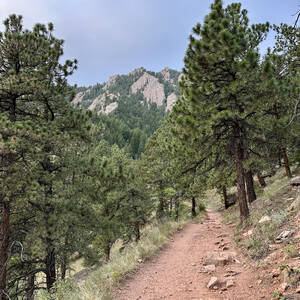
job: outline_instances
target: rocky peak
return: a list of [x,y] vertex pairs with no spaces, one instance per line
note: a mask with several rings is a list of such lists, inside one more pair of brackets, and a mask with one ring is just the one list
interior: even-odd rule
[[138,68],[137,68],[130,72],[128,75],[134,75],[141,72],[146,72],[146,69],[142,67]]
[[119,77],[118,73],[117,75],[113,75],[109,77],[109,80],[104,87],[105,91],[106,90],[110,87],[114,85],[116,83],[116,79]]
[[161,72],[161,73],[163,76],[164,80],[168,82],[172,82],[173,84],[173,79],[172,81],[170,71],[168,67],[165,67]]
[[178,92],[177,83],[179,72],[166,67],[160,72],[154,72],[148,71],[144,68],[140,67],[125,75],[111,75],[107,83],[99,84],[86,88],[82,86],[71,103],[73,106],[78,105],[82,108],[91,110],[100,113],[108,114],[117,109],[120,102],[127,97],[129,98],[136,94],[141,95],[139,101],[142,103],[156,103],[158,107],[166,103],[166,110],[170,110],[176,101]]

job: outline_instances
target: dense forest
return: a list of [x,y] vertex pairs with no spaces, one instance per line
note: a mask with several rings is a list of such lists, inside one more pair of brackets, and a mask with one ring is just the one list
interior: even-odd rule
[[[250,24],[246,12],[238,2],[223,7],[221,0],[215,0],[203,23],[196,24],[190,37],[184,60],[183,76],[180,81],[178,101],[168,115],[162,107],[140,103],[138,94],[121,102],[116,112],[110,116],[96,114],[83,108],[70,106],[76,91],[68,83],[68,78],[77,68],[77,61],[62,60],[64,42],[54,36],[52,24],[36,24],[32,30],[23,29],[21,16],[12,15],[4,22],[5,28],[0,34],[0,233],[0,299],[34,299],[39,290],[47,290],[54,300],[57,281],[64,281],[72,262],[81,257],[86,266],[97,266],[110,260],[111,248],[118,239],[125,245],[139,242],[142,228],[155,220],[162,223],[170,219],[179,220],[188,208],[190,217],[195,217],[202,208],[201,197],[207,189],[215,189],[222,195],[225,207],[229,207],[229,187],[236,186],[241,223],[248,219],[250,204],[257,199],[253,182],[256,175],[262,187],[266,185],[264,178],[283,166],[289,179],[293,175],[291,166],[300,163],[300,90],[299,79],[300,31],[297,25]],[[261,56],[260,45],[272,30],[276,34],[274,46]]]

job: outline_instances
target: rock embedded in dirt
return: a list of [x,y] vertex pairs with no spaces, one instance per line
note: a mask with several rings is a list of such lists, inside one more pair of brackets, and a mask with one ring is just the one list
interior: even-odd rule
[[280,293],[281,292],[282,293],[287,290],[288,286],[289,285],[285,282],[283,283],[282,283],[278,289]]
[[209,273],[212,272],[214,272],[216,270],[216,266],[213,264],[209,265],[206,265],[204,268],[205,271]]
[[226,288],[229,288],[234,286],[234,284],[233,279],[232,281],[231,279],[227,281],[226,284]]
[[260,219],[258,223],[261,224],[272,220],[271,219],[269,216],[266,215],[264,216]]
[[220,252],[214,251],[212,252],[208,252],[205,260],[204,265],[212,265],[212,264],[216,266],[224,266],[229,263],[234,261],[237,254],[234,252]]
[[291,235],[292,233],[292,231],[284,230],[286,231],[281,232],[276,238],[276,240],[280,240],[285,239]]
[[211,277],[211,278],[207,285],[207,288],[211,289],[218,286],[219,285],[219,281],[217,277]]
[[242,234],[244,235],[242,236],[246,236],[244,237],[249,236],[253,234],[253,230],[251,229],[246,232]]
[[296,177],[292,179],[291,178],[290,184],[293,186],[300,186],[300,176],[298,176]]
[[296,210],[299,206],[300,208],[300,197],[297,198],[297,199],[292,202],[288,209],[290,211],[292,211]]
[[210,278],[210,280],[207,285],[207,288],[211,289],[216,286],[220,284],[220,283],[217,277],[213,276]]

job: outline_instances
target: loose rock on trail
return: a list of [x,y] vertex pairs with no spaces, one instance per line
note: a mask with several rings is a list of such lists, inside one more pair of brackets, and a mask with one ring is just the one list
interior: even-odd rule
[[115,293],[115,300],[133,300],[137,299],[154,300],[162,299],[181,300],[207,300],[226,299],[230,300],[271,299],[271,292],[270,288],[263,286],[262,281],[258,277],[253,263],[237,251],[232,240],[232,226],[222,224],[220,214],[216,212],[208,212],[208,218],[201,224],[190,224],[181,231],[173,236],[172,241],[165,248],[157,253],[153,258],[146,262],[129,278],[124,281],[121,286]]

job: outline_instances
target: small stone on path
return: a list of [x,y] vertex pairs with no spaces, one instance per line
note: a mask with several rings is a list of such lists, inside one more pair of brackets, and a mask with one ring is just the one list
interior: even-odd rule
[[209,289],[213,288],[219,284],[219,281],[217,277],[211,277],[211,278],[207,285],[207,289],[208,287]]
[[226,284],[226,288],[230,288],[230,287],[234,286],[234,284],[233,279],[232,281],[231,279],[227,281]]

